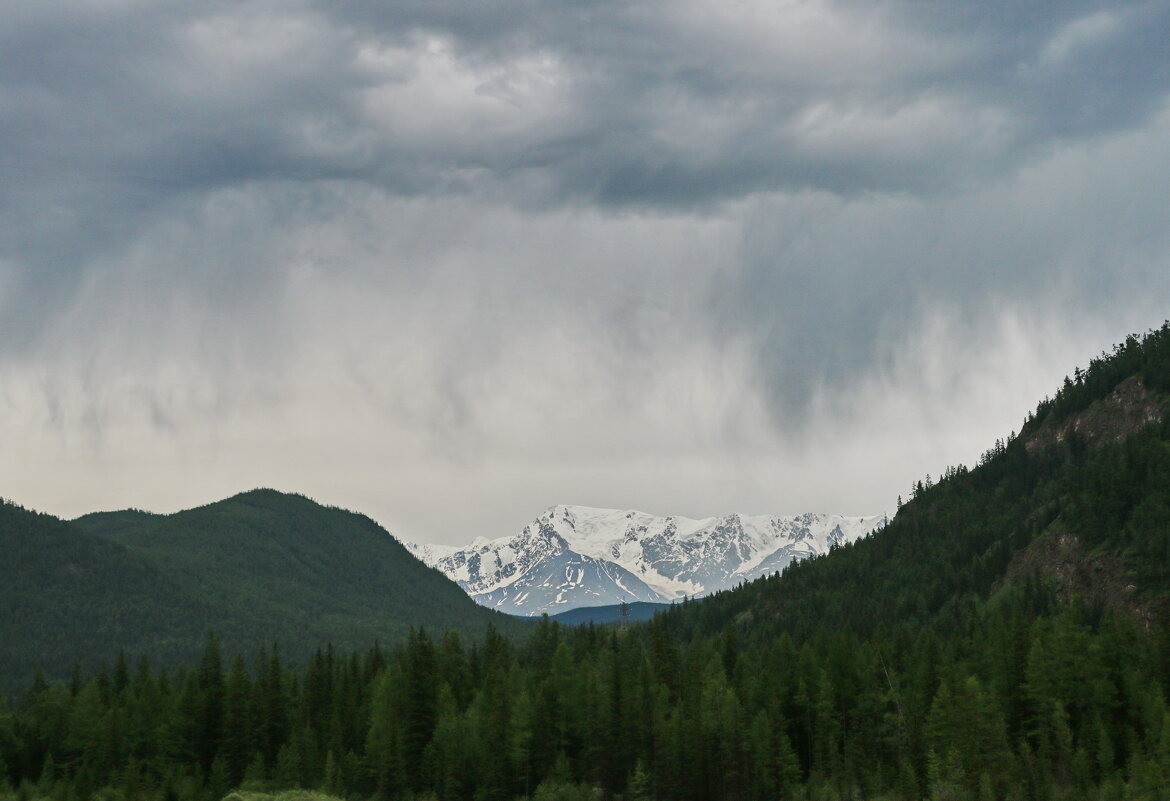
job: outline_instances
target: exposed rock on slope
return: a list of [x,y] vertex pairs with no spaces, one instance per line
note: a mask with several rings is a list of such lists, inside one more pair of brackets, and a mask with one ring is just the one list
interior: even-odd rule
[[1146,388],[1139,376],[1131,376],[1118,384],[1108,396],[1094,402],[1087,408],[1058,423],[1046,419],[1040,427],[1025,443],[1027,451],[1034,454],[1059,446],[1069,446],[1078,441],[1087,447],[1118,441],[1149,423],[1163,419],[1167,411],[1165,402]]

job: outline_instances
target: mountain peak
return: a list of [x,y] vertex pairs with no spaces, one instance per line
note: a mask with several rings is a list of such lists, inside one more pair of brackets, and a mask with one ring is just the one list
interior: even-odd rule
[[881,524],[882,516],[858,517],[813,514],[785,517],[735,513],[702,519],[652,515],[645,512],[562,504],[549,507],[517,535],[494,539],[478,538],[466,548],[409,545],[418,557],[446,573],[480,603],[518,614],[532,614],[621,601],[661,602],[712,592],[782,569],[793,561],[827,552],[832,546],[860,538]]

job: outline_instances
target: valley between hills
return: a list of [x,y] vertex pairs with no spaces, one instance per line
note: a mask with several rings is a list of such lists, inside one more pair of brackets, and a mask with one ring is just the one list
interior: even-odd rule
[[[762,799],[1050,799],[1163,797],[1170,777],[1170,324],[1091,359],[972,466],[949,466],[936,479],[914,480],[908,498],[889,518],[717,518],[705,523],[583,507],[552,507],[516,538],[443,551],[403,545],[367,517],[268,489],[170,515],[125,510],[63,520],[6,502],[0,506],[0,798],[134,801],[327,796],[357,799],[617,799],[707,801]],[[646,620],[571,624],[538,614],[595,601],[666,602]]]

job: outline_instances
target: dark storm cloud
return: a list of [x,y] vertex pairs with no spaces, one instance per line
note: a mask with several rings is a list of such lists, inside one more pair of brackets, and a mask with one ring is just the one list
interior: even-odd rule
[[[296,270],[332,271],[377,293],[436,306],[510,287],[494,308],[472,301],[465,315],[436,314],[455,331],[433,383],[456,419],[474,418],[475,368],[488,373],[509,349],[514,310],[587,318],[575,322],[667,360],[643,319],[662,312],[654,296],[682,296],[694,340],[749,341],[776,410],[801,409],[821,389],[839,390],[890,361],[931,309],[945,307],[974,326],[1000,304],[1025,303],[1031,294],[1085,308],[1145,284],[1167,249],[1165,107],[1170,79],[1170,3],[1157,2],[950,2],[943,0],[783,2],[452,0],[256,0],[252,2],[16,1],[6,6],[0,40],[0,331],[10,352],[32,349],[55,314],[118,298],[122,339],[133,340],[138,315],[164,330],[170,318],[150,305],[226,309],[201,337],[255,357],[278,347]],[[629,223],[651,233],[663,220],[727,222],[743,240],[688,261],[688,247],[703,248],[676,231],[677,265],[640,273],[657,256],[653,237],[637,238],[636,256],[606,252],[607,226]],[[527,238],[573,229],[557,213],[587,215],[575,261],[553,240],[518,265],[506,231],[483,230],[502,208],[524,220],[514,228]],[[411,226],[376,218],[408,216],[400,201],[428,211]],[[472,232],[463,251],[449,248],[460,227]],[[605,261],[624,265],[603,278],[591,279]]]
[[[838,192],[939,191],[1012,165],[1056,139],[1090,136],[1141,123],[1163,99],[1170,70],[1163,34],[1170,26],[1166,3],[893,3],[715,4],[650,2],[550,3],[499,0],[487,3],[448,2],[19,4],[0,32],[4,188],[0,190],[1,254],[22,264],[71,265],[125,237],[171,197],[255,181],[340,179],[371,182],[396,194],[491,191],[519,205],[570,202],[690,209],[764,190],[808,187]],[[428,45],[453,73],[425,83]],[[544,60],[548,86],[515,86],[541,67],[524,60]],[[486,97],[514,108],[473,109]],[[379,117],[379,90],[393,101]],[[393,62],[370,68],[381,52]],[[420,94],[393,97],[415,85]]]
[[[1165,318],[1170,286],[1163,280],[1170,251],[1170,211],[1160,199],[1170,178],[1170,113],[1163,112],[1147,129],[1056,154],[1035,165],[971,191],[945,197],[879,196],[860,199],[821,193],[778,197],[757,205],[747,220],[737,279],[719,290],[719,313],[728,336],[746,335],[756,341],[774,412],[790,422],[803,416],[816,393],[845,398],[865,376],[884,373],[909,349],[917,347],[923,321],[941,313],[946,317],[952,340],[926,345],[948,350],[955,370],[981,346],[1006,313],[1041,320],[1050,315],[1069,330],[1111,319],[1113,340]],[[1074,356],[1083,365],[1092,353]]]
[[[426,31],[451,36],[460,55],[483,66],[524,51],[551,53],[562,59],[574,91],[575,133],[555,160],[542,163],[559,194],[612,202],[684,207],[769,189],[809,187],[841,191],[946,189],[957,179],[980,177],[988,168],[1009,167],[1055,139],[1096,135],[1140,123],[1163,102],[1170,73],[1170,58],[1161,35],[1170,27],[1170,10],[1165,3],[839,2],[792,4],[725,4],[722,14],[700,4],[647,2],[542,4],[527,2],[477,4],[441,3],[347,4],[341,10],[365,29],[401,37],[403,31]],[[502,175],[528,165],[508,155],[488,167]]]

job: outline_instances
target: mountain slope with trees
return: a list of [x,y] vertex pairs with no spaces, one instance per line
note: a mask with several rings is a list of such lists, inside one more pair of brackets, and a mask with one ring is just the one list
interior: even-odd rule
[[119,526],[110,526],[105,515],[80,518],[78,525],[126,547],[185,584],[196,584],[208,595],[229,599],[229,613],[214,627],[224,642],[271,640],[312,643],[308,650],[331,640],[336,644],[372,643],[371,634],[392,642],[404,638],[411,624],[480,634],[488,621],[519,631],[522,624],[469,603],[439,571],[423,567],[401,544],[367,516],[320,505],[302,496],[257,489],[213,504],[163,517],[157,516]]
[[390,645],[404,639],[413,624],[479,636],[489,622],[512,632],[525,624],[477,606],[442,574],[421,564],[387,533],[367,517],[270,490],[255,490],[206,506],[169,515],[154,515],[133,510],[88,515],[71,523],[6,504],[0,510],[0,542],[4,555],[0,591],[6,612],[0,674],[9,686],[26,684],[36,666],[64,677],[75,663],[91,669],[122,651],[149,655],[167,665],[198,659],[208,631],[215,630],[227,648],[249,652],[256,643],[279,642],[286,656],[302,659],[327,642],[358,650],[379,641]]
[[[150,642],[163,643],[183,634],[185,621],[211,619],[212,607],[173,585],[162,571],[141,556],[124,547],[88,533],[67,522],[5,502],[0,502],[0,623],[0,690],[25,685],[38,667],[63,677],[75,662],[90,671],[118,653],[111,643],[135,650]],[[201,639],[203,631],[190,631]]]
[[[1154,618],[1164,619],[1170,590],[1170,328],[1170,324],[1139,338],[1135,336],[1081,370],[1025,420],[1022,431],[996,443],[974,468],[948,467],[937,481],[915,481],[910,499],[879,534],[835,550],[832,559],[811,559],[737,593],[726,593],[681,625],[711,632],[734,620],[751,620],[751,631],[760,636],[809,633],[819,629],[847,629],[867,637],[883,627],[902,625],[931,626],[946,634],[966,627],[976,607],[1009,584],[1045,583],[1070,598],[1106,603],[1152,627]],[[1080,554],[1074,563],[1061,565],[1038,557],[1058,539],[1067,555]],[[1087,574],[1093,580],[1076,582],[1077,573]]]

